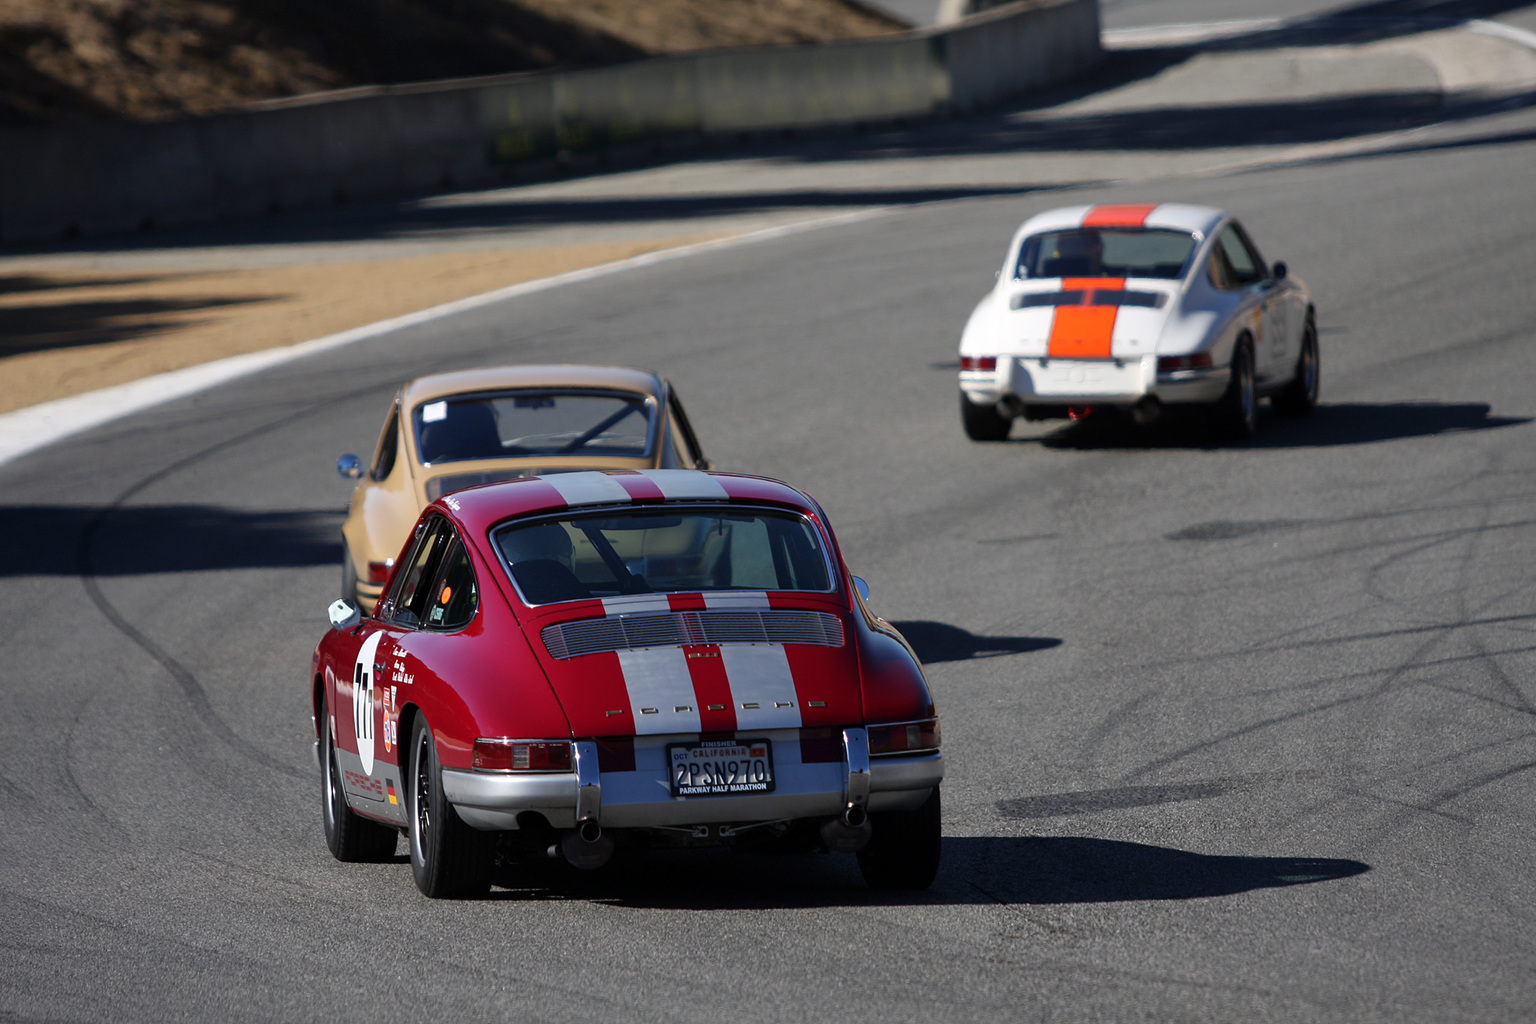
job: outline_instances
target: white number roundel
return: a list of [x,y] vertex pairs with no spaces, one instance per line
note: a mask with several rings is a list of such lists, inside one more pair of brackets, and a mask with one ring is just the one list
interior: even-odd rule
[[366,639],[358,654],[353,673],[353,713],[354,733],[364,772],[371,776],[374,760],[374,661],[383,632],[375,632]]

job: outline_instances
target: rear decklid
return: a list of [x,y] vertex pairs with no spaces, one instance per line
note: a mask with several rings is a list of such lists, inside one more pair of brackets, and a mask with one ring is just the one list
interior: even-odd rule
[[523,624],[530,642],[578,738],[743,732],[863,724],[857,657],[847,608],[841,607],[836,594],[733,591],[657,594],[569,602],[537,609]]

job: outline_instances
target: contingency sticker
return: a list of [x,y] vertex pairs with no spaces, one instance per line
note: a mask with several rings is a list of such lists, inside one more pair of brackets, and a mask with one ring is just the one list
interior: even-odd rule
[[422,406],[422,423],[432,423],[446,419],[447,413],[447,401],[437,401]]

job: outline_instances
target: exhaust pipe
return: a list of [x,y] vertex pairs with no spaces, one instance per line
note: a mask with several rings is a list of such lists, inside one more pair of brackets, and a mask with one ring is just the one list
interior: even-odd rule
[[863,849],[869,842],[873,831],[872,825],[864,808],[860,806],[851,806],[845,810],[841,817],[827,819],[820,828],[821,838],[830,851],[842,853],[855,853]]
[[608,862],[614,851],[614,839],[609,835],[605,834],[596,820],[588,819],[579,824],[577,828],[563,832],[559,844],[559,851],[568,863],[581,870],[594,870],[602,867]]

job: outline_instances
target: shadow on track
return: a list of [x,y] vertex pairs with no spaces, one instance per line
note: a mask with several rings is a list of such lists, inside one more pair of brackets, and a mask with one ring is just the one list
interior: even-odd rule
[[1015,439],[1014,443],[1037,443],[1050,448],[1077,449],[1211,449],[1235,446],[1246,450],[1312,448],[1371,443],[1518,426],[1532,422],[1532,417],[1492,416],[1490,406],[1481,403],[1398,402],[1320,404],[1312,416],[1299,419],[1262,416],[1256,436],[1240,446],[1224,444],[1199,414],[1176,412],[1147,427],[1138,427],[1126,417],[1104,412],[1067,425],[1043,436]]
[[234,569],[341,565],[340,512],[307,510],[287,511],[251,511],[203,505],[128,506],[104,509],[91,506],[0,506],[0,576],[75,575],[81,571],[81,546],[90,530],[90,570],[96,577]]
[[[0,277],[0,294],[36,295],[38,302],[0,307],[0,358],[38,351],[59,350],[144,337],[198,322],[192,318],[225,308],[263,303],[283,296],[246,297],[213,295],[158,298],[116,298],[100,294],[105,290],[119,286],[153,283],[166,277],[115,278],[67,282],[36,276]],[[47,293],[73,288],[89,289],[98,297],[72,302],[51,301]]]
[[946,837],[939,877],[931,889],[919,892],[874,891],[863,886],[852,857],[842,855],[734,853],[720,850],[636,853],[618,857],[603,870],[587,874],[554,865],[517,866],[502,873],[488,899],[508,901],[582,900],[630,908],[686,910],[761,909],[917,905],[1061,904],[1195,899],[1346,878],[1370,870],[1359,861],[1297,857],[1214,856],[1143,844],[1083,837]]
[[1060,646],[1062,642],[1059,638],[1037,637],[997,637],[977,636],[961,628],[940,622],[923,620],[907,620],[892,623],[908,641],[924,664],[1003,656],[1019,653],[1026,653]]

